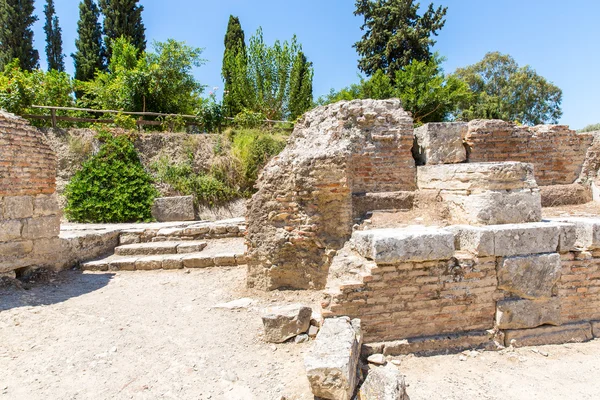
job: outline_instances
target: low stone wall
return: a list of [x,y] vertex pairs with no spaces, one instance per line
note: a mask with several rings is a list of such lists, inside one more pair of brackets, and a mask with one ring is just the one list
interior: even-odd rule
[[371,348],[391,354],[440,350],[449,348],[544,344],[589,340],[592,336],[594,322],[600,319],[600,219],[564,219],[544,222],[480,227],[456,226],[443,229],[416,227],[401,229],[358,231],[354,233],[351,241],[339,252],[332,264],[324,304],[324,316],[347,316],[361,319],[366,342],[390,342]]
[[55,195],[55,174],[56,162],[54,154],[44,141],[40,132],[33,128],[24,120],[0,111],[0,274],[14,274],[14,270],[30,267],[60,267],[60,263],[57,259],[57,251],[60,247],[59,235],[60,225],[60,212]]

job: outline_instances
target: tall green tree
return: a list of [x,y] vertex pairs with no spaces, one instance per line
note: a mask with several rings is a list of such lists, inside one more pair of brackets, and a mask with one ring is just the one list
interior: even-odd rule
[[59,20],[55,9],[53,0],[47,0],[44,10],[45,20],[44,30],[46,35],[46,48],[45,46],[48,66],[48,70],[56,70],[60,72],[63,72],[65,68],[64,61],[65,55],[64,57],[62,46],[62,31],[59,25]]
[[301,50],[297,55],[292,66],[290,79],[289,100],[289,116],[290,120],[295,120],[311,108],[313,104],[313,71],[312,62],[309,62],[303,52]]
[[239,100],[239,94],[235,93],[236,86],[232,84],[232,74],[235,73],[235,62],[238,57],[242,60],[246,59],[245,35],[238,17],[230,16],[224,41],[225,47],[223,60],[222,75],[224,82],[224,88],[223,103],[225,115],[229,117],[233,117],[242,111],[243,107]]
[[4,70],[5,66],[13,61],[13,59],[18,59],[20,67],[25,70],[31,71],[38,68],[39,64],[39,52],[33,48],[33,33],[31,26],[38,20],[37,16],[33,15],[34,9],[34,0],[0,0],[0,71]]
[[460,112],[463,119],[491,118],[515,121],[525,124],[533,125],[545,123],[557,123],[562,115],[562,90],[555,85],[536,73],[534,69],[529,66],[520,67],[512,56],[495,52],[487,53],[483,60],[473,65],[457,69],[455,76],[468,84],[474,94],[473,101]]
[[79,5],[79,18],[77,31],[78,35],[75,43],[77,51],[70,56],[74,59],[75,73],[75,79],[82,81],[88,81],[93,80],[96,71],[101,71],[105,69],[105,50],[102,39],[102,28],[99,19],[100,11],[94,0],[82,0]]
[[121,37],[125,37],[132,44],[137,48],[140,55],[145,51],[146,45],[145,28],[142,19],[143,6],[138,4],[140,0],[99,0],[100,7],[104,17],[104,33],[107,39],[106,47],[108,60],[112,55],[112,42]]
[[354,15],[363,16],[364,22],[360,29],[365,32],[361,40],[354,45],[360,57],[358,66],[360,70],[370,76],[380,69],[394,81],[396,72],[408,65],[414,60],[421,61],[429,61],[432,56],[431,47],[436,43],[433,39],[444,26],[447,9],[440,6],[436,10],[432,3],[423,15],[418,14],[420,4],[412,0],[356,0],[356,8]]

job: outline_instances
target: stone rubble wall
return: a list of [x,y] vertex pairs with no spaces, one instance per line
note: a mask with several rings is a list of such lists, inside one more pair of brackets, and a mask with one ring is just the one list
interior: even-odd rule
[[371,348],[390,355],[457,348],[537,345],[589,340],[600,335],[600,255],[600,219],[568,218],[544,222],[480,227],[456,226],[445,228],[413,228],[365,231],[356,231],[351,240],[338,254],[333,261],[323,304],[325,317],[344,315],[362,320],[365,343],[376,343]]
[[28,124],[25,120],[0,111],[0,274],[13,274],[16,269],[31,267],[59,267],[60,263],[57,259],[57,251],[60,247],[59,232],[61,215],[55,194],[55,180],[56,160],[54,154],[44,141],[39,131]]

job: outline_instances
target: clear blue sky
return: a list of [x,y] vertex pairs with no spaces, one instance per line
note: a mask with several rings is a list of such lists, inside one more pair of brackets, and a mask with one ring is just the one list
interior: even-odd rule
[[[477,62],[489,51],[499,51],[510,54],[522,65],[529,64],[539,73],[563,89],[563,123],[578,129],[588,124],[600,122],[600,23],[600,0],[572,0],[568,2],[556,0],[435,0],[434,4],[448,6],[447,24],[440,33],[435,50],[448,59],[444,65],[446,72]],[[354,0],[222,0],[214,1],[192,0],[141,0],[145,8],[143,16],[148,42],[173,38],[204,49],[203,57],[209,61],[195,72],[198,81],[210,87],[223,87],[220,75],[224,36],[229,15],[238,15],[248,38],[259,26],[263,27],[265,39],[269,44],[276,39],[290,39],[295,33],[315,68],[314,92],[316,97],[327,93],[330,88],[341,88],[357,81],[357,56],[352,46],[361,36],[361,20],[353,15]],[[64,51],[68,55],[74,51],[79,2],[75,0],[54,0],[63,30]],[[45,67],[43,20],[43,7],[46,0],[36,0],[36,12],[40,18],[35,27],[35,44],[40,52],[41,64]],[[73,72],[72,59],[67,58],[67,70]],[[429,3],[421,0],[422,6]]]

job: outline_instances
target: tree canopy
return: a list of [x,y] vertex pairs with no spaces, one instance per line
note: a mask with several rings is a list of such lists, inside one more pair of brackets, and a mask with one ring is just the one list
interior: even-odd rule
[[224,81],[223,107],[226,115],[229,117],[233,117],[242,111],[243,107],[239,100],[239,93],[234,93],[236,86],[232,84],[232,76],[235,72],[235,62],[238,57],[242,60],[246,59],[245,35],[238,17],[230,16],[224,41],[225,48],[222,67],[222,77]]
[[525,124],[533,125],[545,123],[557,123],[562,115],[561,105],[562,99],[562,90],[536,73],[534,69],[529,66],[520,67],[512,56],[496,52],[486,54],[482,61],[473,65],[457,69],[455,76],[467,83],[474,94],[471,104],[461,110],[461,117],[468,120],[479,118],[493,118],[519,122]]
[[21,68],[30,71],[39,67],[39,53],[33,46],[33,33],[31,26],[38,20],[37,16],[33,15],[34,9],[34,0],[2,0],[0,3],[0,71],[5,69],[5,66],[11,63],[14,59],[18,59]]
[[44,10],[45,20],[44,30],[46,35],[46,53],[48,65],[48,70],[56,70],[61,72],[65,70],[63,49],[62,48],[62,31],[59,25],[59,20],[56,14],[53,0],[47,0]]
[[75,43],[77,51],[70,56],[74,59],[75,73],[75,79],[82,81],[88,81],[94,79],[94,75],[96,71],[100,71],[105,69],[105,50],[102,38],[102,28],[99,19],[100,11],[94,0],[82,0],[79,5],[79,18],[77,30],[78,36]]
[[106,44],[108,58],[112,57],[112,43],[117,39],[123,37],[127,39],[138,51],[140,55],[145,51],[146,47],[145,27],[142,20],[142,14],[144,7],[138,4],[140,0],[99,0],[100,7],[104,17],[104,33],[107,39]]
[[360,58],[358,66],[368,77],[382,70],[390,79],[394,80],[396,72],[402,69],[413,61],[428,61],[432,56],[431,47],[436,43],[432,38],[444,27],[447,8],[439,7],[435,9],[432,3],[423,15],[418,14],[420,4],[412,0],[356,0],[356,8],[354,15],[363,16],[364,20],[361,30],[365,32],[361,39],[354,45]]

